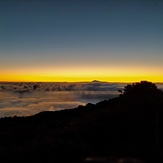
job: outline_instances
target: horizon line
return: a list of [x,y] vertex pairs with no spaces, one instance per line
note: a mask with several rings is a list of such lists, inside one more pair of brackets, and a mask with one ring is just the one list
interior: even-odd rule
[[23,81],[19,80],[21,81],[0,81],[0,83],[15,83],[13,82],[17,83],[21,83],[19,82],[24,83],[40,83],[38,82],[45,83],[91,83],[95,82],[108,83],[135,83],[143,81],[146,81],[154,83],[163,83],[163,81],[157,81],[153,82],[148,80],[132,81],[103,81],[99,80],[85,81]]

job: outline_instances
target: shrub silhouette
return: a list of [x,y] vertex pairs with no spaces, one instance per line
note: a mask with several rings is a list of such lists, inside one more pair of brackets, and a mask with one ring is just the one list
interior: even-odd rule
[[126,97],[130,99],[132,98],[141,100],[145,100],[149,99],[148,100],[152,99],[159,100],[162,96],[163,98],[163,92],[157,88],[157,86],[151,82],[146,81],[142,81],[139,83],[134,83],[130,85],[125,86],[124,91],[122,95],[124,97]]

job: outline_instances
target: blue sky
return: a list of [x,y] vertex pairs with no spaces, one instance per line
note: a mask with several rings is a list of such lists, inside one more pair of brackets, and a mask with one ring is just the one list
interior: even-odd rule
[[[83,0],[74,1],[70,0],[69,1],[63,0],[54,1],[46,0],[31,0],[27,1],[23,0],[14,0],[10,1],[0,0],[0,7],[0,70],[2,74],[7,73],[12,75],[16,74],[21,70],[32,74],[31,68],[32,69],[39,73],[53,70],[60,71],[61,66],[63,70],[59,73],[70,74],[69,79],[74,69],[81,71],[82,67],[87,67],[88,72],[91,73],[95,69],[105,68],[107,77],[111,76],[114,73],[109,74],[109,70],[119,67],[115,72],[118,76],[120,70],[122,75],[127,76],[126,72],[127,66],[134,73],[141,73],[141,70],[148,75],[152,71],[153,74],[159,74],[163,69],[162,63],[163,59],[163,2],[160,0],[151,1],[151,0]],[[84,72],[82,72],[84,78]],[[98,78],[98,75],[94,77]],[[55,72],[53,76],[55,77]],[[163,80],[161,76],[159,77]]]

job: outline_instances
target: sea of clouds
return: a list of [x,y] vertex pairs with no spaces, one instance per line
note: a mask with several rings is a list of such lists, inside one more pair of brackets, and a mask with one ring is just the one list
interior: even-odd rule
[[[118,90],[122,90],[126,84],[116,84],[104,83],[95,82],[91,83],[36,83],[0,83],[0,117],[19,116],[28,116],[36,114],[43,111],[55,111],[67,109],[72,109],[80,105],[85,105],[88,103],[96,103],[103,100],[107,100],[115,97],[119,95]],[[159,84],[159,88],[163,88],[163,84]]]

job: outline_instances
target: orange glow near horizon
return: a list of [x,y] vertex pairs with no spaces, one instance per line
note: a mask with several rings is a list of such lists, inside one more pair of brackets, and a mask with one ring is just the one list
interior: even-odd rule
[[145,68],[139,67],[141,68],[134,67],[130,68],[126,67],[121,68],[121,67],[117,68],[113,67],[109,67],[91,68],[90,67],[80,68],[71,67],[71,68],[57,68],[37,69],[33,68],[26,70],[28,69],[15,70],[11,71],[1,72],[0,71],[1,75],[0,81],[8,81],[13,82],[15,81],[32,82],[73,82],[88,81],[97,80],[109,82],[137,82],[143,80],[147,80],[153,82],[163,82],[163,75],[161,74],[161,70],[159,70],[152,68]]

